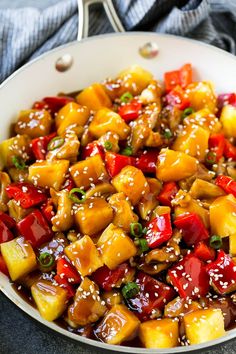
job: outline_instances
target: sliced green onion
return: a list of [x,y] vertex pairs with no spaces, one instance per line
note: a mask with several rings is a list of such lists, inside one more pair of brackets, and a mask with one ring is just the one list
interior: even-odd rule
[[60,147],[64,144],[65,140],[64,138],[60,137],[54,137],[49,143],[47,147],[48,152],[49,151],[52,151]]
[[26,166],[24,160],[18,156],[13,156],[12,158],[12,162],[16,168],[20,170],[24,170]]
[[140,254],[149,250],[148,244],[146,239],[143,238],[139,239],[138,238],[134,240],[134,244],[139,247],[139,250]]
[[190,115],[191,114],[195,112],[193,108],[191,107],[187,108],[183,111],[181,118],[183,119]]
[[209,151],[206,156],[205,158],[205,162],[208,164],[212,165],[216,163],[216,157],[217,157],[215,152],[211,151]]
[[47,252],[44,252],[43,254],[42,252],[38,258],[39,262],[42,267],[47,268],[51,267],[54,263],[55,262],[54,257],[54,256]]
[[147,232],[147,227],[144,227],[142,231],[143,234],[145,235]]
[[129,299],[136,296],[139,292],[140,289],[139,288],[138,284],[134,282],[130,282],[126,284],[122,289],[122,295],[123,295],[125,299]]
[[[82,189],[78,188],[73,188],[69,193],[69,198],[75,203],[83,203],[86,199],[86,194]],[[82,198],[81,199],[76,196],[77,192],[78,193],[82,195]]]
[[223,244],[221,236],[216,235],[212,235],[214,236],[211,236],[210,241],[210,246],[215,249],[220,249],[222,246],[222,242]]
[[165,129],[164,134],[163,134],[166,139],[170,139],[173,135],[170,129]]
[[104,144],[105,149],[109,151],[110,150],[112,149],[113,145],[110,141],[106,141]]
[[129,92],[125,92],[120,98],[120,101],[123,103],[127,103],[131,100],[133,99],[133,95]]
[[141,224],[139,223],[131,223],[130,226],[130,232],[132,236],[136,237],[140,237],[142,235],[143,229]]
[[122,155],[131,156],[133,152],[131,147],[128,147],[128,146],[122,150],[121,153]]

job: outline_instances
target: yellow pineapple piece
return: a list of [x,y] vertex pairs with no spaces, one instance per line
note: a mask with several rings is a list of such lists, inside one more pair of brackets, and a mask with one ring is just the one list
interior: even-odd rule
[[77,290],[74,300],[73,304],[69,306],[68,311],[68,320],[69,324],[73,327],[84,326],[91,323],[96,322],[99,318],[103,316],[107,309],[106,310],[105,302],[101,300],[99,293],[99,287],[92,281],[89,278],[85,277]]
[[80,204],[75,212],[75,222],[82,234],[93,235],[104,229],[112,221],[113,217],[113,211],[111,206],[102,198],[88,198],[85,202]]
[[139,94],[150,84],[153,79],[153,75],[148,71],[137,65],[133,65],[127,69],[124,70],[118,75],[118,79],[120,79],[120,86],[121,84],[120,94],[124,93],[125,92],[129,92],[135,95]]
[[236,234],[232,235],[230,235],[229,240],[229,252],[231,256],[236,256]]
[[175,151],[168,149],[162,149],[159,154],[158,159],[156,173],[157,178],[163,181],[177,181],[189,177],[193,175],[197,172],[198,164],[199,163],[197,159],[186,154],[182,152]]
[[151,216],[151,220],[157,217],[158,216],[168,213],[171,213],[171,208],[168,206],[162,206],[158,205],[153,211]]
[[102,294],[102,298],[105,302],[107,307],[110,309],[111,308],[115,305],[122,303],[122,296],[119,290],[113,290],[109,291],[106,291]]
[[68,127],[75,126],[84,126],[86,123],[89,117],[89,109],[74,102],[70,102],[60,109],[56,117],[55,121],[58,134],[58,135],[62,135],[67,129]]
[[119,344],[126,340],[131,339],[136,335],[140,322],[136,316],[123,304],[117,304],[112,307],[110,311],[106,314],[104,318],[95,331],[98,338],[102,341],[109,344]]
[[1,253],[7,266],[11,279],[14,281],[27,274],[31,272],[35,269],[37,264],[35,252],[29,242],[22,237],[18,237],[10,241],[0,244]]
[[82,276],[86,276],[91,274],[97,269],[103,266],[103,262],[95,245],[91,238],[89,236],[85,236],[82,238],[72,243],[66,247],[64,251],[66,255],[71,261],[76,268]]
[[174,347],[178,345],[179,330],[178,325],[178,321],[170,319],[163,319],[161,320],[151,320],[141,323],[139,331],[139,336],[145,348],[170,348]]
[[81,105],[86,106],[91,110],[95,111],[103,107],[111,107],[112,103],[110,99],[102,85],[98,83],[94,83],[94,84],[86,88],[80,93],[78,94],[76,98],[77,102]]
[[149,191],[149,187],[146,179],[142,171],[135,167],[131,166],[126,166],[121,170],[119,174],[114,177],[111,182],[118,192],[122,192],[127,196],[130,201],[132,205],[136,205],[142,197],[146,193]]
[[236,107],[235,107],[231,105],[225,105],[222,110],[220,117],[220,120],[223,126],[223,130],[224,134],[228,137],[236,137]]
[[211,82],[201,81],[203,82],[194,82],[187,86],[186,92],[190,101],[190,105],[195,111],[200,110],[204,108],[208,108],[211,112],[215,113],[216,109],[216,96],[214,92],[213,85]]
[[18,120],[15,126],[15,130],[16,134],[27,134],[29,137],[34,138],[47,135],[50,133],[51,126],[53,121],[51,116],[49,112],[46,110],[42,110],[33,109],[29,110],[25,110],[20,112]]
[[225,196],[219,197],[210,205],[210,222],[212,234],[215,234],[224,237],[230,236],[236,234],[236,198],[230,194]]
[[98,241],[97,246],[100,250],[104,264],[111,269],[115,269],[117,266],[135,255],[137,251],[136,247],[130,237],[125,234],[124,230],[112,224],[110,224],[103,232]]
[[193,125],[198,125],[213,134],[214,133],[218,133],[222,129],[222,125],[217,117],[207,108],[203,108],[193,113],[185,118],[184,118],[183,122],[184,126],[190,125],[195,124]]
[[66,174],[69,167],[69,161],[67,160],[56,160],[50,161],[44,160],[46,161],[42,161],[36,162],[29,167],[29,176],[28,178],[30,182],[37,186],[42,187],[50,187],[56,189],[54,190],[59,190],[65,179]]
[[29,148],[30,140],[29,136],[25,135],[16,135],[16,136],[9,139],[4,140],[0,142],[0,168],[2,168],[6,166],[9,167],[14,166],[12,159],[14,156],[19,157],[26,161],[29,157],[30,147]]
[[164,312],[164,316],[170,318],[175,318],[183,315],[184,314],[191,312],[196,311],[202,308],[198,302],[194,301],[187,301],[186,299],[178,297],[176,297],[176,298],[169,302],[168,303],[165,307]]
[[130,129],[128,125],[125,122],[120,116],[119,114],[107,108],[100,108],[96,113],[92,121],[89,126],[89,131],[94,137],[99,138],[108,132],[114,132],[118,134],[121,140],[122,139],[126,139],[129,133]]
[[114,211],[114,216],[112,222],[115,225],[122,228],[129,233],[130,229],[130,224],[138,221],[138,217],[133,211],[131,207],[131,203],[127,200],[125,194],[121,192],[122,193],[117,193],[112,195],[109,199],[109,203],[112,207]]
[[90,157],[85,160],[80,161],[70,167],[70,173],[77,187],[87,189],[89,188],[91,184],[95,184],[104,180],[108,179],[107,171],[106,170],[103,162],[99,154],[94,156]]
[[54,285],[50,282],[45,280],[40,280],[31,285],[31,290],[32,296],[36,304],[41,316],[48,321],[53,321],[59,317],[60,317],[66,308],[67,298],[67,291],[61,287]]
[[200,179],[197,178],[193,183],[189,191],[189,194],[195,199],[216,198],[220,196],[225,195],[224,191],[219,187],[214,184],[204,180]]
[[196,344],[202,343],[219,338],[225,334],[224,325],[224,318],[221,309],[204,309],[189,313],[184,316],[184,324],[185,328],[186,336],[188,340],[191,345]]

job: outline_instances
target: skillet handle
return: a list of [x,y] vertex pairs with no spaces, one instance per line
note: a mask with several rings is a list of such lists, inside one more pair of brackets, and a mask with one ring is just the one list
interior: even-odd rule
[[93,4],[99,3],[103,5],[104,8],[109,21],[115,32],[124,32],[125,30],[117,14],[113,4],[111,0],[77,0],[78,2],[78,10],[79,14],[78,25],[78,33],[77,40],[79,41],[84,38],[88,37],[89,29],[89,6]]

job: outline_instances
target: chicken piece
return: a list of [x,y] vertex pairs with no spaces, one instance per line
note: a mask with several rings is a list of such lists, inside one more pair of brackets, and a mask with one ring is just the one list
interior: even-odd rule
[[155,80],[152,80],[148,86],[142,91],[139,97],[139,100],[145,105],[152,103],[157,103],[159,106],[160,104],[160,99],[162,95],[163,91],[161,85],[161,83]]
[[52,217],[51,221],[52,223],[52,229],[54,232],[61,231],[65,231],[70,229],[73,225],[74,219],[73,220],[72,209],[73,202],[69,197],[69,192],[65,190],[61,190],[60,192],[56,192],[55,190],[51,188],[50,190],[50,194],[52,198],[52,200],[57,210],[56,215]]
[[183,317],[185,314],[196,311],[202,308],[200,304],[196,301],[191,300],[189,301],[185,299],[180,297],[176,297],[175,299],[171,301],[165,306],[164,315],[166,317],[170,318]]
[[114,306],[122,303],[122,297],[121,293],[117,290],[110,290],[112,291],[107,291],[102,294],[102,298],[105,302],[107,307],[110,309]]
[[21,111],[19,115],[18,120],[15,126],[15,130],[16,134],[25,134],[29,136],[31,138],[36,138],[42,136],[48,135],[50,132],[51,127],[52,123],[52,118],[50,114],[47,110],[43,110],[31,109],[32,110],[27,110]]
[[77,126],[81,126],[83,127],[86,123],[89,117],[89,109],[74,102],[70,102],[61,108],[56,117],[55,121],[58,135],[60,136],[64,134],[68,128],[68,127]]
[[17,223],[23,219],[35,209],[32,208],[27,208],[29,209],[22,208],[16,200],[12,199],[7,203],[9,215],[14,219]]
[[9,175],[12,181],[15,182],[27,182],[28,180],[28,168],[22,169],[24,170],[19,170],[19,169],[14,167],[10,167],[8,170]]
[[171,208],[168,206],[162,206],[158,205],[153,211],[150,219],[151,220],[157,217],[158,216],[168,213],[171,213]]
[[144,220],[148,220],[152,211],[158,204],[156,197],[159,193],[162,187],[162,185],[160,181],[154,178],[147,178],[147,180],[149,187],[150,191],[143,196],[139,202],[138,206],[138,210],[141,218]]
[[103,107],[111,107],[112,103],[104,88],[101,84],[97,83],[94,83],[94,84],[86,88],[80,93],[77,95],[76,99],[79,104],[83,106],[87,106],[89,109],[94,111],[98,110]]
[[116,192],[115,188],[109,183],[104,183],[106,182],[95,185],[86,191],[86,198],[97,197],[102,197],[106,199],[108,197]]
[[46,158],[48,161],[55,160],[59,160],[61,159],[68,160],[72,163],[75,163],[77,160],[80,144],[80,143],[76,134],[74,133],[68,133],[63,137],[58,137],[58,141],[61,140],[62,144],[61,146],[52,150],[47,152]]
[[101,136],[98,140],[99,144],[100,144],[105,147],[106,151],[107,150],[105,145],[108,141],[111,145],[111,149],[110,147],[109,151],[117,153],[120,150],[119,145],[119,135],[116,133],[109,131],[108,132]]
[[214,184],[201,179],[199,179],[197,178],[193,183],[189,191],[189,194],[193,197],[191,198],[197,199],[212,198],[216,198],[220,196],[225,195],[224,191],[219,187]]
[[151,130],[147,125],[143,124],[135,124],[132,128],[131,133],[130,142],[133,154],[136,154],[138,150],[142,149],[145,145],[145,143],[149,135]]
[[6,192],[6,188],[11,182],[11,181],[7,173],[5,172],[1,172],[0,170],[0,211],[6,212],[8,209],[7,203],[9,199]]

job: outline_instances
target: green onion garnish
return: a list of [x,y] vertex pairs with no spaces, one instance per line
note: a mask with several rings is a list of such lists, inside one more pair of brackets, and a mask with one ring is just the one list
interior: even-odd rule
[[43,252],[45,253],[41,253],[38,258],[40,265],[45,268],[49,268],[49,267],[53,266],[54,262],[55,262],[54,257],[54,256],[47,252]]
[[[78,188],[74,188],[70,190],[69,194],[69,198],[75,203],[83,203],[86,199],[86,194],[82,189]],[[76,196],[77,193],[82,195],[82,198],[81,199]]]
[[13,156],[12,158],[12,162],[16,168],[20,170],[24,170],[26,166],[24,160],[18,156]]
[[181,118],[183,119],[190,115],[190,114],[194,113],[194,109],[190,107],[188,108],[186,108],[183,112]]
[[130,226],[130,232],[132,236],[136,237],[140,237],[142,235],[143,231],[142,225],[139,223],[131,223]]
[[112,149],[113,145],[110,141],[106,141],[104,144],[105,149],[109,151],[110,150]]
[[205,161],[206,163],[212,165],[216,163],[216,153],[212,151],[210,151],[206,154]]
[[133,99],[133,95],[129,92],[125,92],[120,98],[120,101],[123,103],[127,103]]
[[52,151],[60,147],[64,144],[65,140],[64,138],[60,137],[54,137],[49,143],[47,147],[48,152],[49,151]]
[[139,288],[138,284],[134,282],[130,282],[126,284],[122,289],[122,295],[123,295],[125,299],[129,299],[136,296],[139,292],[140,289]]
[[211,236],[210,241],[210,246],[215,249],[220,249],[222,246],[222,242],[223,244],[221,236],[216,235],[212,235],[214,236]]
[[173,135],[170,129],[165,129],[164,134],[163,134],[166,139],[170,139]]
[[144,252],[148,251],[149,249],[147,240],[143,238],[139,239],[138,238],[134,240],[134,244],[139,247],[139,253],[142,254]]
[[131,156],[133,152],[131,147],[128,147],[128,146],[122,150],[121,153],[122,155]]

